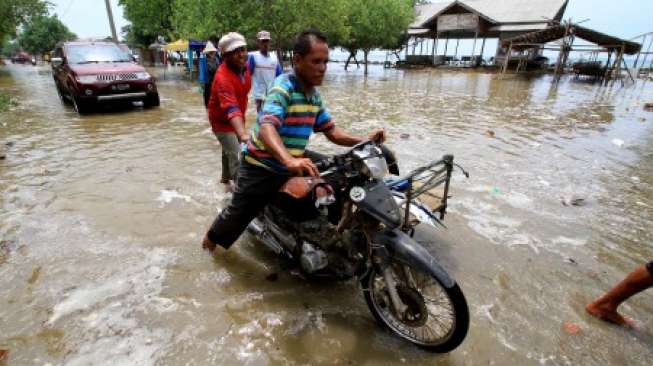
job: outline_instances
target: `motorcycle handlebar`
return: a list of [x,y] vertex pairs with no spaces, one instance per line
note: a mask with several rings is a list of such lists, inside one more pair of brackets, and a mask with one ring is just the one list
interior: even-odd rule
[[333,163],[332,163],[331,159],[325,159],[315,162],[315,165],[320,172],[324,171],[328,169],[332,166]]

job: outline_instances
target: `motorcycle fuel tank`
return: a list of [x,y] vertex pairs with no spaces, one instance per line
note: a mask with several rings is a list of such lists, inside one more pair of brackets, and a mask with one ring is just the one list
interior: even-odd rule
[[399,227],[401,224],[401,212],[393,197],[392,193],[382,181],[373,181],[362,187],[356,186],[351,188],[350,193],[350,197],[355,204],[367,213],[387,226],[392,229]]

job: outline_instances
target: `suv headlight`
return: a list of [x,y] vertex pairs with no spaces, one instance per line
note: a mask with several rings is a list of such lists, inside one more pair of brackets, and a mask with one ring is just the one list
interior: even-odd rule
[[147,72],[137,72],[136,75],[138,80],[149,80],[151,77],[151,75]]
[[78,82],[86,84],[89,84],[94,83],[98,81],[97,75],[78,75],[76,78]]

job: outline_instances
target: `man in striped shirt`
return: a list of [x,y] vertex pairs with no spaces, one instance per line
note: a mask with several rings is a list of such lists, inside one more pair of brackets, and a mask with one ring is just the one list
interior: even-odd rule
[[[344,146],[352,146],[365,140],[367,138],[352,135],[335,125],[316,88],[322,83],[328,62],[328,47],[326,38],[320,31],[306,31],[299,35],[294,46],[294,72],[277,77],[253,128],[250,140],[244,152],[244,160],[239,168],[233,199],[229,206],[220,213],[205,236],[203,243],[204,248],[213,252],[217,245],[227,250],[246,228],[250,221],[255,218],[290,176],[299,175],[319,176],[319,172],[313,161],[306,157],[306,146],[310,137],[313,132],[323,132],[332,143]],[[375,129],[368,138],[383,141],[385,137],[384,129]]]

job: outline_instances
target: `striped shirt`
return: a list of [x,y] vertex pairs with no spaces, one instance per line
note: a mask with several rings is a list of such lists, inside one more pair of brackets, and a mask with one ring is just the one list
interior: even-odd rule
[[303,157],[306,146],[310,137],[313,132],[327,132],[335,127],[330,115],[324,105],[320,95],[315,88],[310,94],[306,93],[300,82],[293,73],[280,75],[275,79],[255,124],[252,129],[251,138],[244,152],[245,160],[250,163],[281,174],[287,174],[288,170],[284,165],[272,156],[259,135],[260,127],[266,124],[270,124],[274,126],[279,134],[285,147],[293,157]]

